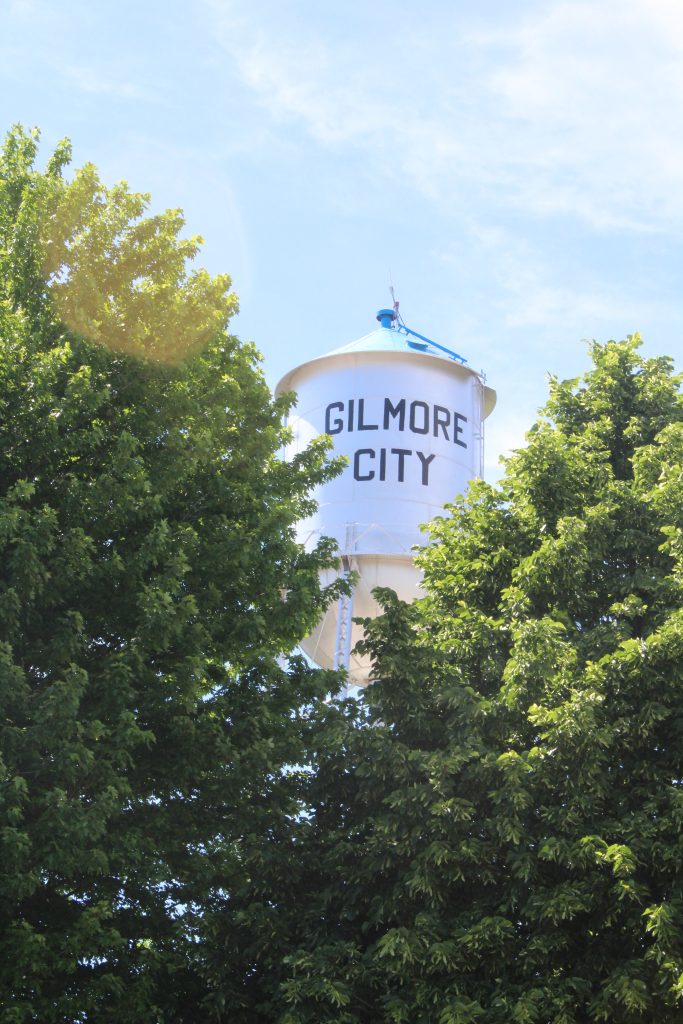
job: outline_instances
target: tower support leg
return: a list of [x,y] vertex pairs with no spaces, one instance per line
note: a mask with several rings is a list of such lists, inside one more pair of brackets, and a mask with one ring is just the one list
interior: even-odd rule
[[[342,669],[347,673],[346,683],[341,693],[342,698],[347,696],[349,687],[348,675],[350,664],[350,656],[352,632],[353,600],[353,590],[349,595],[344,594],[339,597],[338,601],[335,646],[333,665],[335,670]],[[345,576],[349,574],[349,569],[346,568]]]

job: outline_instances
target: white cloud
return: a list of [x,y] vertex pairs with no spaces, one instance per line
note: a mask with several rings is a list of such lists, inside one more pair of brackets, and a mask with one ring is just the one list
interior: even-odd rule
[[153,99],[152,95],[144,88],[130,80],[123,79],[119,75],[106,73],[87,66],[68,66],[59,68],[60,72],[73,83],[80,90],[87,93],[105,95],[120,99],[144,99],[148,101]]
[[41,6],[37,0],[10,0],[8,7],[8,12],[11,17],[20,20],[27,20],[35,18],[41,11]]
[[516,137],[507,131],[511,146],[511,162],[528,173],[526,185],[519,184],[522,203],[541,212],[575,212],[600,226],[647,224],[683,214],[679,184],[683,170],[683,72],[680,59],[683,42],[683,18],[680,10],[664,0],[622,0],[618,3],[560,2],[550,6],[540,18],[521,27],[510,38],[510,59],[490,77],[490,85],[500,101],[501,125],[517,125]]
[[297,23],[269,8],[267,18],[259,18],[259,7],[205,0],[215,19],[217,35],[244,81],[270,113],[274,124],[300,125],[320,146],[357,150],[386,174],[399,175],[420,191],[443,202],[465,206],[484,189],[490,201],[538,215],[571,215],[600,228],[660,229],[683,216],[683,7],[675,0],[558,0],[535,8],[521,4],[513,14],[516,20],[495,31],[476,27],[471,14],[435,5],[403,35],[396,26],[410,18],[406,8],[385,26],[380,45],[373,33],[353,32],[353,21],[361,17],[351,4],[346,35],[340,37],[312,28],[305,16]]
[[490,281],[497,286],[503,326],[507,328],[541,327],[552,328],[562,323],[564,330],[580,330],[583,325],[608,322],[626,311],[632,303],[622,294],[610,293],[603,281],[598,288],[554,285],[552,271],[528,242],[515,237],[500,229],[482,228],[472,225],[470,229],[478,245],[485,252]]
[[[487,348],[486,338],[481,338],[482,321],[507,335],[524,331],[529,346],[533,337],[542,350],[546,346],[549,333],[556,334],[560,330],[568,337],[577,338],[599,334],[601,330],[611,331],[620,323],[641,324],[652,319],[654,312],[653,302],[644,298],[640,292],[632,293],[619,280],[611,281],[608,274],[595,275],[593,270],[583,266],[580,256],[570,264],[550,246],[538,247],[528,239],[503,228],[483,225],[472,216],[468,220],[465,239],[452,248],[444,247],[436,255],[441,263],[452,269],[455,280],[461,280],[466,270],[463,266],[463,252],[474,254],[478,262],[476,273],[485,273],[487,286],[479,307],[470,300],[470,316],[478,312],[470,324],[460,324],[460,332],[471,332],[477,340],[477,346]],[[668,312],[659,299],[656,311],[662,316]]]

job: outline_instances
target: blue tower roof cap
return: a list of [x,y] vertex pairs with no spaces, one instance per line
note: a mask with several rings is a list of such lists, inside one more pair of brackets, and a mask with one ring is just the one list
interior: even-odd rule
[[[289,389],[294,376],[303,366],[337,356],[376,352],[409,353],[413,355],[418,352],[428,356],[461,366],[466,362],[462,356],[440,344],[432,341],[405,326],[394,309],[382,309],[376,314],[380,325],[371,332],[352,342],[309,360],[288,372],[280,381],[275,389],[277,394]],[[395,326],[397,319],[400,326]],[[474,372],[468,367],[469,372]]]
[[450,359],[462,364],[467,361],[457,353],[407,327],[399,316],[397,310],[392,308],[383,308],[378,311],[376,318],[381,326],[354,342],[326,354],[335,355],[352,352],[371,351],[418,351]]
[[[352,342],[324,354],[328,356],[359,352],[380,351],[408,352],[417,350],[409,342],[409,337],[393,328],[379,326],[371,332]],[[419,351],[425,351],[428,346],[420,346]]]

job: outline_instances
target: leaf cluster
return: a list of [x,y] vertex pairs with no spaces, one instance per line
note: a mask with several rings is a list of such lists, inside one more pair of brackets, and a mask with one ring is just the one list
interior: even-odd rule
[[146,198],[101,184],[91,166],[64,180],[69,147],[61,144],[43,172],[35,168],[37,137],[17,129],[7,137],[0,163],[0,1022],[193,1021],[206,990],[198,969],[203,910],[218,893],[232,890],[251,835],[264,835],[298,807],[295,782],[277,788],[283,766],[301,760],[302,707],[319,696],[325,684],[298,661],[288,671],[281,660],[313,625],[330,597],[319,587],[319,570],[333,562],[329,545],[306,553],[295,541],[294,524],[311,509],[310,489],[335,471],[319,442],[287,466],[279,458],[286,401],[273,402],[258,364],[258,353],[225,331],[236,302],[227,278],[187,270],[199,240],[182,241],[177,210],[145,219]]

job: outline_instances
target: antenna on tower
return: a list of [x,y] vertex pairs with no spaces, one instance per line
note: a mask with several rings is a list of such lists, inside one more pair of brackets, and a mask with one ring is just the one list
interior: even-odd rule
[[399,307],[399,302],[396,298],[393,283],[391,283],[389,288],[392,299],[393,310],[394,310],[396,320],[400,320]]
[[400,314],[398,311],[398,300],[395,293],[393,289],[393,282],[391,279],[391,268],[389,268],[389,291],[391,294],[391,301],[393,308],[395,321],[400,322]]

